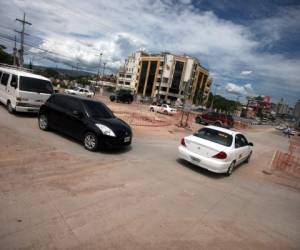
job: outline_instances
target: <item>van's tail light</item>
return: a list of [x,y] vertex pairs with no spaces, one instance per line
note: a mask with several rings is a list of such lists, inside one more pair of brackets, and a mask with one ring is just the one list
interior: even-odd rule
[[226,159],[227,158],[227,154],[224,152],[222,151],[217,154],[213,156],[213,158],[222,159]]
[[181,145],[186,147],[185,141],[183,137],[181,140]]

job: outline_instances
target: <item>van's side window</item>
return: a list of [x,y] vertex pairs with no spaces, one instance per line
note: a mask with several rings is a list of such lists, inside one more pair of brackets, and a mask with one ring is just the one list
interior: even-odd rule
[[5,86],[6,86],[9,78],[9,74],[5,73],[3,73],[1,80],[1,84]]
[[10,84],[12,87],[12,83],[15,82],[17,85],[17,76],[16,75],[12,75],[11,81]]

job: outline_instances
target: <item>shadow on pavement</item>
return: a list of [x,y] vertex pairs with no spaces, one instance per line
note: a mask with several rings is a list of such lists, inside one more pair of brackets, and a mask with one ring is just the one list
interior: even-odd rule
[[192,164],[187,161],[180,159],[175,160],[182,166],[187,168],[193,171],[210,178],[219,179],[226,177],[224,174],[220,173],[215,173],[203,168],[196,166]]

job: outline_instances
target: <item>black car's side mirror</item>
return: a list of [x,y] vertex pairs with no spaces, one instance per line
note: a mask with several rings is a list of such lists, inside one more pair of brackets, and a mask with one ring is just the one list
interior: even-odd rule
[[249,142],[248,144],[249,146],[253,146],[255,145],[251,142]]
[[83,113],[79,111],[75,110],[74,109],[72,113],[75,117],[80,118],[84,117],[83,116]]

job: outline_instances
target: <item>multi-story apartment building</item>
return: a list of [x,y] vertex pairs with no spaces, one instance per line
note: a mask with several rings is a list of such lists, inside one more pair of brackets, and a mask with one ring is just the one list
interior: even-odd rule
[[148,54],[142,51],[138,51],[131,56],[125,61],[125,66],[118,72],[117,83],[118,88],[128,88],[132,90],[140,96],[154,98],[160,96],[161,99],[170,99],[172,102],[185,97],[195,104],[201,104],[205,105],[208,99],[212,78],[210,78],[208,70],[203,67],[197,59],[186,55],[180,56],[165,52],[160,54]]

